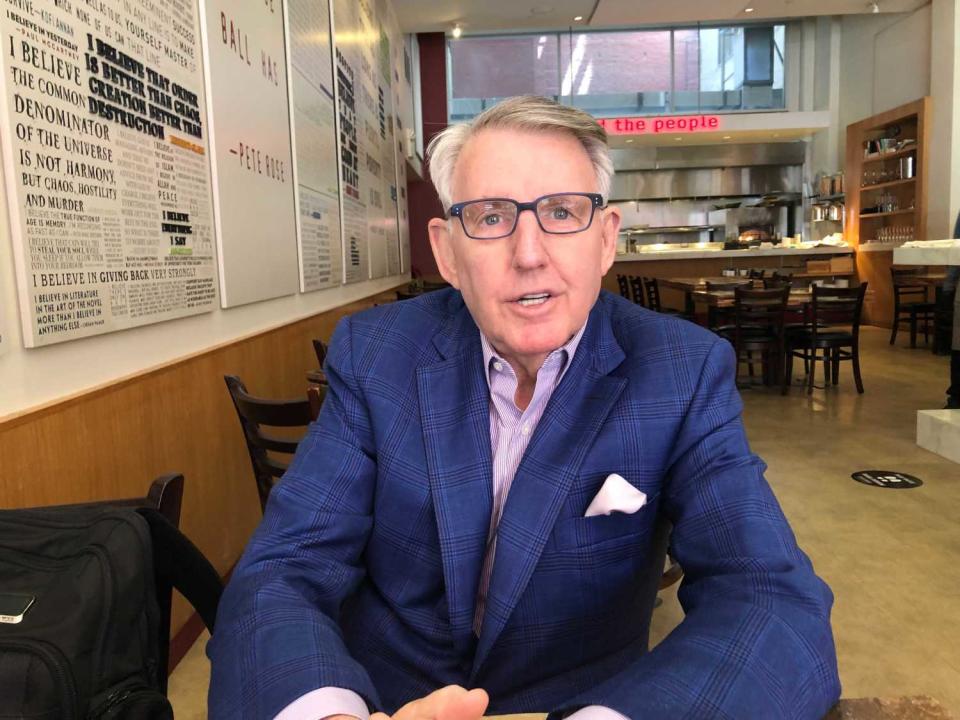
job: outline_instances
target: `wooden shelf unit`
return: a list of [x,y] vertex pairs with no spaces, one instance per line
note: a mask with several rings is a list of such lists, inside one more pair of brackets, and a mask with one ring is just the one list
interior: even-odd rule
[[861,213],[859,217],[863,219],[888,217],[907,214],[915,214],[915,208],[905,209],[885,212],[877,213]]
[[[847,126],[845,169],[847,195],[845,209],[845,237],[852,246],[859,249],[861,236],[866,240],[874,240],[882,227],[904,225],[913,227],[914,239],[926,238],[927,180],[930,122],[930,97],[924,97]],[[890,328],[893,315],[893,302],[890,272],[893,244],[882,243],[891,246],[889,250],[874,247],[856,255],[857,281],[869,283],[864,309],[864,323]],[[873,172],[880,164],[890,162],[888,169],[894,169],[903,157],[914,156],[913,177],[885,181],[862,187],[865,170]],[[899,139],[914,139],[913,143],[897,151],[866,156],[867,141],[891,137]],[[893,193],[902,209],[890,212],[862,212],[861,208],[877,206],[877,190]]]
[[[869,156],[864,156],[862,162],[865,164],[902,157],[917,150],[917,144],[913,144],[895,152],[883,153],[879,153]],[[880,116],[872,116],[876,118]],[[900,110],[898,108],[894,110]]]
[[908,178],[880,183],[866,186],[860,188],[860,192],[864,192],[872,190],[887,188],[915,182],[917,178]]

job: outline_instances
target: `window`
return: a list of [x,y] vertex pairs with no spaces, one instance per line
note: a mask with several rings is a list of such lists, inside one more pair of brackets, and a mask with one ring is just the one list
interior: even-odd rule
[[484,36],[463,38],[448,43],[448,72],[450,76],[448,106],[451,121],[469,119],[503,98],[523,94],[534,94],[559,98],[559,36],[555,34],[537,35]]
[[470,119],[505,97],[527,93],[543,95],[580,107],[597,116],[785,109],[784,58],[785,25],[745,25],[621,31],[575,31],[556,33],[466,37],[448,42],[450,121]]
[[745,74],[743,84],[753,86],[768,86],[773,84],[774,44],[772,27],[752,27],[744,29],[744,68]]

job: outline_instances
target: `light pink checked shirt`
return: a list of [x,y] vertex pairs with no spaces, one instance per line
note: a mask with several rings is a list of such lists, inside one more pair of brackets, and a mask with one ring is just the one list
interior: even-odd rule
[[[507,497],[519,464],[554,391],[568,369],[585,330],[585,324],[566,344],[549,354],[538,372],[533,396],[526,409],[522,410],[515,403],[518,380],[512,367],[498,355],[486,337],[481,332],[481,340],[485,373],[490,391],[489,422],[493,469],[492,478],[492,511],[487,545],[476,603],[474,630],[479,637],[495,554],[497,530]],[[365,702],[354,692],[343,688],[325,687],[306,694],[286,707],[274,720],[321,720],[332,715],[350,715],[362,720],[370,720]],[[588,706],[568,716],[566,720],[629,720],[624,715],[603,706]]]

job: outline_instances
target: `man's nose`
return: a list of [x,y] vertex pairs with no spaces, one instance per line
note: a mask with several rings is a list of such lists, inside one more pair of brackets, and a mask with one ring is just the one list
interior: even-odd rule
[[517,220],[517,225],[513,235],[514,244],[513,259],[514,266],[520,269],[532,269],[540,267],[546,264],[548,257],[545,244],[546,235],[542,230],[533,211],[521,212]]

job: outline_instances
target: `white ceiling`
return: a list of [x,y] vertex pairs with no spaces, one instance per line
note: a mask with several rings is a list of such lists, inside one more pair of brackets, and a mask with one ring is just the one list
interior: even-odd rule
[[[561,30],[575,25],[597,28],[650,25],[694,24],[698,22],[775,19],[821,15],[860,14],[871,12],[870,3],[864,0],[518,0],[392,0],[402,28],[406,32],[448,31],[460,23],[465,33],[499,32],[523,30]],[[881,13],[909,12],[925,4],[930,0],[877,0]],[[578,23],[572,19],[580,14],[585,19]],[[745,7],[754,7],[754,12],[744,13]]]

